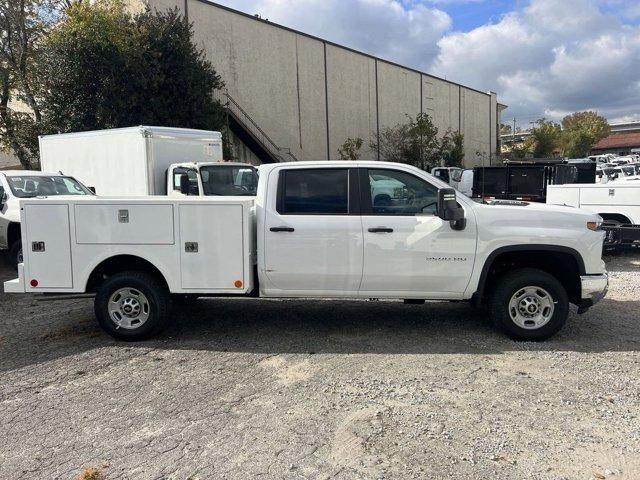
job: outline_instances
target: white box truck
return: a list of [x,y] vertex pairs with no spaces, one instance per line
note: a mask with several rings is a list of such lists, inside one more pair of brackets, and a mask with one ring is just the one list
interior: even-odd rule
[[250,295],[275,298],[298,297],[396,298],[423,304],[425,299],[466,301],[487,306],[495,325],[516,339],[543,340],[560,330],[568,316],[570,302],[582,313],[604,296],[609,281],[601,255],[604,234],[599,229],[599,216],[572,208],[523,202],[496,201],[492,205],[476,203],[425,172],[399,163],[349,161],[283,163],[261,166],[257,196],[253,197],[182,198],[140,197],[135,198],[69,197],[21,200],[25,262],[18,267],[18,278],[4,283],[5,292],[69,295],[95,293],[95,311],[100,324],[108,333],[120,339],[135,340],[155,335],[171,317],[172,300],[197,296]]
[[42,136],[39,140],[41,168],[45,171],[61,172],[79,179],[101,196],[167,195],[172,196],[197,195],[219,195],[254,196],[257,185],[256,169],[250,164],[223,162],[222,136],[220,132],[166,127],[141,126],[132,127]]

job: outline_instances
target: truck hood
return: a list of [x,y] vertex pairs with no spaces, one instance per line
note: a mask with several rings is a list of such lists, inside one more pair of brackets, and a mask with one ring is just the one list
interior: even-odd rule
[[[485,203],[477,204],[480,211],[484,214],[492,216],[496,215],[508,217],[524,218],[537,217],[547,218],[551,221],[555,223],[559,218],[567,220],[574,219],[578,222],[582,223],[588,221],[597,221],[601,218],[597,215],[574,207],[562,205],[556,205],[532,202],[502,201],[497,201],[490,203]],[[551,222],[550,226],[555,226]]]

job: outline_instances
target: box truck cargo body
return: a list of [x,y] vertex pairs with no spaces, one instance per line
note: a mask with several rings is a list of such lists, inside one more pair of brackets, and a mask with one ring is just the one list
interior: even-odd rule
[[166,187],[174,182],[167,182],[167,174],[172,165],[183,163],[200,163],[223,162],[222,139],[221,132],[163,127],[139,126],[135,127],[42,136],[39,139],[42,170],[59,172],[76,177],[86,185],[94,187],[99,195],[123,195],[127,196],[172,194]]

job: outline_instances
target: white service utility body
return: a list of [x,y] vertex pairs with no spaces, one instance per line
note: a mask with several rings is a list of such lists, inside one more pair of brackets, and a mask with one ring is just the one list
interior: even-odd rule
[[549,185],[547,189],[547,204],[570,206],[597,214],[603,219],[604,227],[607,231],[606,244],[609,245],[633,243],[640,240],[640,180],[619,180],[604,183],[584,184]]
[[[255,167],[247,164],[224,162],[222,136],[220,132],[191,129],[147,126],[132,127],[40,136],[39,141],[41,166],[43,170],[61,172],[79,179],[86,185],[94,188],[100,196],[188,195],[255,195]],[[186,187],[181,182],[183,175],[188,181]],[[217,173],[208,178],[215,167]],[[220,182],[225,184],[221,191]]]
[[[558,331],[567,319],[569,302],[584,311],[603,297],[609,282],[601,256],[604,233],[599,230],[599,216],[572,208],[522,202],[497,201],[492,204],[476,203],[425,172],[411,166],[394,163],[330,161],[261,165],[257,197],[38,198],[21,201],[25,257],[17,279],[4,283],[7,293],[95,294],[96,313],[101,326],[114,337],[133,340],[155,334],[167,320],[171,301],[197,296],[248,295],[267,297],[309,297],[396,298],[414,304],[426,300],[471,300],[474,305],[487,304],[497,325],[515,338],[544,339]],[[377,194],[377,185],[395,185]]]

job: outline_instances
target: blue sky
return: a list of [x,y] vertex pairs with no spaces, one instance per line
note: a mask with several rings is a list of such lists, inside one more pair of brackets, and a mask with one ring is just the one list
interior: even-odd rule
[[496,1],[458,2],[436,4],[441,9],[450,15],[453,21],[452,27],[454,30],[469,31],[487,23],[499,21],[502,15],[514,9],[514,4],[523,2],[518,2],[503,0],[494,0]]
[[640,0],[293,0],[216,0],[231,7],[267,18],[272,21],[485,91],[496,91],[501,102],[508,105],[504,120],[516,118],[525,128],[531,120],[542,117],[559,120],[568,113],[589,109],[599,111],[612,121],[640,120]]

